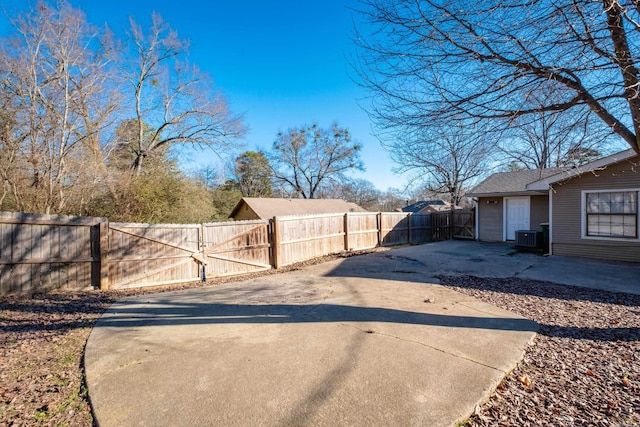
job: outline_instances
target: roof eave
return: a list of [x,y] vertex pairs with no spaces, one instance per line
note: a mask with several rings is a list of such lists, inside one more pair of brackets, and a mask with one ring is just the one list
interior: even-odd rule
[[521,196],[542,195],[546,194],[546,191],[520,191],[518,192],[506,192],[484,193],[467,193],[466,196],[473,197],[502,197]]
[[583,174],[597,169],[606,167],[612,164],[620,162],[636,156],[637,154],[632,148],[603,158],[579,167],[550,176],[528,184],[525,189],[533,191],[546,191],[554,184]]

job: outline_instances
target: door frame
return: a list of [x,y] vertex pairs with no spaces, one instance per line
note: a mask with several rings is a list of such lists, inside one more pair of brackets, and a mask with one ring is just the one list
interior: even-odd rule
[[527,200],[528,220],[528,228],[530,228],[531,218],[531,196],[513,196],[511,197],[503,197],[503,241],[507,242],[508,212],[508,200]]

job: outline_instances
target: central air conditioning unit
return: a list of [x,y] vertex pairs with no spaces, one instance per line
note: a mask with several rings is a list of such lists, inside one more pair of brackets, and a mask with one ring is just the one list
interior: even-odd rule
[[541,231],[531,230],[519,230],[515,232],[515,247],[517,250],[528,251],[538,251],[543,249],[543,234]]

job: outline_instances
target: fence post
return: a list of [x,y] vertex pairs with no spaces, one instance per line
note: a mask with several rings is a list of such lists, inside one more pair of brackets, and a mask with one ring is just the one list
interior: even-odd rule
[[412,215],[413,214],[409,213],[407,215],[407,230],[408,244],[411,244],[411,231]]
[[377,217],[378,238],[378,246],[382,247],[383,240],[382,236],[383,232],[382,227],[382,212],[378,212]]
[[348,221],[348,213],[345,213],[344,216],[343,224],[344,230],[344,250],[346,251],[350,251],[349,244]]
[[272,248],[272,263],[275,269],[278,269],[280,266],[280,241],[279,224],[278,217],[274,216],[272,220],[271,234]]
[[198,232],[198,244],[199,254],[202,258],[202,261],[199,266],[200,270],[201,278],[202,282],[206,282],[206,278],[207,274],[206,269],[206,253],[205,255],[206,248],[206,244],[204,236],[204,225],[205,224],[201,223]]
[[109,260],[108,256],[109,250],[109,223],[107,218],[101,218],[99,225],[99,234],[100,278],[100,282],[99,286],[101,290],[106,290],[110,288],[109,271]]
[[453,240],[454,236],[454,219],[455,221],[454,214],[454,209],[451,209],[450,213],[449,226],[449,233],[448,240]]

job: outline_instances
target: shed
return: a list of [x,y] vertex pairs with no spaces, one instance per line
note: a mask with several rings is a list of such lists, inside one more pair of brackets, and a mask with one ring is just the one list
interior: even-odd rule
[[401,209],[402,212],[415,213],[440,212],[454,209],[460,209],[456,206],[452,206],[452,204],[443,200],[429,200],[425,201],[419,201],[405,207]]
[[234,208],[229,217],[238,220],[268,219],[277,216],[321,214],[355,212],[367,212],[357,204],[337,199],[298,199],[276,198],[259,198],[243,197]]

